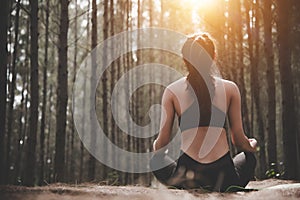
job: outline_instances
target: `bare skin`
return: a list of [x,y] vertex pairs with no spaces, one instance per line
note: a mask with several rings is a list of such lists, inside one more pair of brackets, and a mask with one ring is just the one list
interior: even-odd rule
[[[244,132],[242,124],[241,107],[241,99],[239,90],[237,86],[234,82],[218,78],[215,78],[215,94],[212,103],[214,105],[227,114],[229,118],[231,133],[231,139],[233,143],[239,150],[247,152],[256,152],[257,141],[254,138],[248,139]],[[226,131],[224,128],[216,127],[198,127],[186,130],[182,132],[182,144],[181,149],[187,154],[195,160],[201,163],[210,163],[220,158],[229,151],[229,147],[226,135]],[[162,99],[162,105],[164,109],[161,116],[161,128],[158,137],[154,142],[153,147],[155,151],[156,151],[164,147],[169,143],[175,116],[176,113],[179,116],[194,102],[190,91],[186,89],[187,85],[186,76],[169,85],[164,92]],[[213,134],[216,133],[215,144],[202,158],[199,155],[206,134]],[[211,130],[208,132],[208,128]]]

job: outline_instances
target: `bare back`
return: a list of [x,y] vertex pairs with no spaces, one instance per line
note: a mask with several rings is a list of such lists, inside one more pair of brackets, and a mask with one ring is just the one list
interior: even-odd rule
[[[201,163],[210,163],[217,160],[227,153],[229,149],[226,132],[225,128],[212,126],[204,126],[187,129],[182,132],[182,144],[181,149],[187,154],[195,160]],[[255,152],[257,143],[255,139],[248,139],[244,132],[242,124],[241,107],[241,99],[239,90],[236,84],[233,82],[218,78],[215,78],[215,93],[212,101],[212,105],[228,115],[231,134],[231,139],[233,143],[239,150],[249,152]],[[170,141],[175,115],[180,116],[193,104],[194,100],[192,93],[187,88],[187,81],[185,77],[174,82],[168,86],[164,92],[162,99],[162,105],[164,109],[161,116],[160,132],[157,139],[154,142],[153,146],[154,150],[158,150],[166,146]]]
[[[227,153],[229,149],[226,132],[224,128],[218,127],[197,127],[182,131],[182,142],[181,149],[187,154],[195,160],[201,163],[209,163],[214,161],[218,159]],[[194,101],[193,95],[192,95],[190,90],[186,90],[188,85],[185,77],[171,84],[168,88],[172,93],[172,97],[174,104],[174,108],[177,115],[180,116],[189,108]],[[230,95],[226,95],[226,81],[216,77],[215,82],[215,92],[212,103],[213,105],[221,110],[226,113],[229,106],[230,99]],[[215,140],[212,147],[209,147],[209,151],[202,157],[199,156],[199,153],[202,147],[207,149],[203,143],[206,137],[216,137],[211,140]]]

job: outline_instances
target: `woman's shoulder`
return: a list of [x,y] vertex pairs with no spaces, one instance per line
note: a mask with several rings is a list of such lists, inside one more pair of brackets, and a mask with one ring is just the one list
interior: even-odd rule
[[168,89],[173,90],[183,87],[186,85],[186,77],[183,77],[173,82],[167,86]]
[[223,88],[225,88],[226,94],[230,96],[233,96],[240,95],[240,93],[238,85],[233,81],[225,79],[220,78],[216,79],[220,81],[216,81],[220,83],[221,83]]
[[230,89],[238,87],[236,83],[233,81],[225,79],[218,77],[216,77],[215,80],[218,80],[216,81],[222,84],[227,88],[229,89],[230,87]]
[[178,96],[182,95],[183,91],[185,91],[186,87],[186,77],[183,77],[169,84],[166,88],[164,92],[166,94],[170,94],[172,96]]

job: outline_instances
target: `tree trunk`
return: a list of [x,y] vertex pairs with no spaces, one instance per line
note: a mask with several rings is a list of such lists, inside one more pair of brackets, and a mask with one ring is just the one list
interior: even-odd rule
[[[25,49],[25,53],[26,57],[24,61],[23,67],[25,68],[25,74],[22,78],[23,85],[21,95],[22,97],[21,102],[21,106],[20,104],[21,110],[19,116],[19,138],[17,142],[18,150],[16,160],[15,180],[15,184],[20,184],[22,181],[22,172],[21,170],[23,166],[24,154],[24,150],[25,138],[27,127],[27,115],[28,117],[27,111],[28,93],[27,91],[29,91],[28,87],[29,73],[28,64],[29,66],[29,58],[28,60],[29,54],[29,41],[30,37],[28,33],[27,35],[26,33],[26,37],[25,44],[26,44]],[[26,22],[26,29],[29,34],[29,32],[30,28],[29,27],[30,22],[28,19]]]
[[[84,146],[82,141],[85,139],[83,137],[82,140],[80,142],[80,158],[79,175],[79,181],[82,182],[83,180],[84,162]],[[87,16],[87,41],[90,41],[90,14],[88,11]],[[85,125],[86,117],[85,113],[83,113],[81,121],[82,125],[81,133],[82,131],[83,133]],[[85,97],[82,102],[82,107],[84,111],[86,108],[86,104]],[[86,75],[84,78],[84,83],[83,88],[86,88],[86,82],[87,84]],[[90,0],[87,0],[88,4],[88,10],[90,10]],[[83,93],[84,95],[82,96],[86,96],[86,89],[84,89]],[[86,59],[85,64],[85,68],[87,68],[87,64],[88,62]]]
[[[248,46],[249,44],[248,51],[250,63],[250,67],[251,67],[254,65],[250,62],[253,62],[253,39],[251,27],[250,25],[251,21],[249,13],[250,11],[250,2],[246,1],[245,2],[246,23],[247,28],[248,42]],[[251,85],[253,81],[253,79],[250,84],[251,86],[251,117],[250,136],[253,136],[254,132],[254,99],[252,88],[254,87]],[[251,75],[250,75],[251,77],[253,76]],[[250,69],[253,70],[252,68]]]
[[[114,0],[110,0],[110,36],[114,36],[115,32],[115,9],[115,2]],[[117,62],[113,62],[111,65],[111,75],[110,90],[111,94],[113,90],[116,82],[117,82],[118,79],[116,78],[117,72],[118,63]],[[115,144],[117,144],[117,139],[118,135],[117,130],[118,132],[114,118],[114,117],[111,113],[110,123],[111,121],[111,138],[110,136],[111,141]],[[111,52],[112,54],[114,50],[115,52],[116,45],[115,45],[113,40],[112,39],[110,46],[111,45]],[[113,155],[109,155],[115,160],[112,162],[117,163],[119,158]],[[112,103],[111,106],[111,110],[116,109],[116,107],[114,108],[112,107]],[[111,148],[110,151],[112,150]]]
[[30,56],[31,64],[30,79],[30,107],[29,128],[29,132],[27,144],[26,161],[25,171],[24,184],[28,186],[33,186],[35,182],[35,174],[36,152],[37,129],[38,121],[38,112],[39,98],[38,63],[38,0],[30,0],[30,8],[31,6],[30,19],[31,23],[30,30],[31,39]]
[[228,2],[228,34],[229,50],[228,55],[227,55],[229,59],[229,65],[230,69],[231,79],[235,81],[238,81],[238,76],[236,68],[237,64],[237,58],[236,53],[237,51],[236,46],[237,48],[236,41],[237,26],[236,19],[237,14],[236,11],[236,6],[235,2],[238,0],[232,0]]
[[15,120],[14,119],[14,108],[13,110],[15,99],[16,78],[16,67],[18,51],[19,35],[19,25],[20,5],[20,0],[16,3],[16,5],[15,24],[14,29],[14,45],[13,50],[14,48],[11,70],[11,77],[12,77],[10,89],[9,93],[10,98],[8,110],[7,121],[7,128],[6,157],[6,164],[7,162],[6,169],[6,174],[8,183],[10,183],[11,179],[10,167],[11,159],[10,161],[11,154],[10,156],[11,146],[12,126]]
[[23,127],[27,125],[26,124],[22,122],[23,116],[24,118],[25,98],[25,92],[27,80],[26,74],[24,79],[23,77],[22,80],[22,84],[21,99],[20,106],[19,123],[19,127],[18,140],[16,141],[17,149],[16,158],[15,163],[16,167],[14,180],[14,184],[17,184],[21,182],[20,170],[23,151],[24,139],[23,131]]
[[[129,23],[129,0],[126,0],[124,11],[125,10],[124,18],[125,16],[125,27],[126,31],[129,31],[130,30]],[[132,151],[131,148],[132,138],[128,133],[124,138],[124,146],[128,147],[127,148],[127,151]],[[127,72],[130,70],[130,63],[129,61],[130,53],[124,56],[123,64],[124,66],[124,71]],[[127,184],[131,184],[131,174],[127,172],[126,171],[124,178],[124,182],[127,186]],[[124,45],[126,45],[126,51],[129,52],[130,48],[129,50],[129,34],[126,35],[126,40],[124,41]],[[126,161],[127,169],[129,169],[132,167],[131,162],[131,158],[128,158]],[[130,119],[127,119],[127,124],[128,130],[130,133],[132,127],[130,121]],[[130,84],[127,84],[126,87],[123,88],[127,91],[131,90],[130,89]],[[128,92],[126,92],[125,95],[125,99],[129,99],[130,97]],[[125,106],[129,106],[131,105],[127,105]],[[130,76],[129,79],[130,81]]]
[[[244,60],[243,38],[243,34],[242,29],[238,28],[237,31],[237,46],[238,44],[237,51],[237,55],[239,72],[239,83],[241,92],[242,104],[243,123],[245,131],[247,135],[251,134],[250,132],[250,128],[249,113],[247,103],[247,97],[246,93],[245,78],[244,76],[245,72],[245,67],[246,67],[243,60]],[[243,22],[241,10],[241,4],[239,0],[237,0],[236,3],[236,8],[237,12],[235,18],[237,18],[237,24],[239,28],[241,26]]]
[[[258,75],[259,77],[258,67],[259,45],[258,41],[259,37],[258,30],[259,32],[258,17],[258,13],[256,9],[257,7],[252,8],[252,12],[254,16],[250,18],[249,13],[250,9],[253,5],[250,6],[250,4],[247,0],[245,3],[246,8],[247,22],[248,43],[249,45],[249,55],[251,71],[251,82],[252,104],[253,102],[252,109],[253,109],[252,116],[252,126],[251,130],[253,135],[257,135],[260,146],[258,166],[259,168],[259,177],[263,177],[265,173],[265,146],[263,125],[262,114],[260,106],[260,97],[259,86],[260,88],[259,82]],[[258,133],[254,134],[256,124],[258,127]],[[254,22],[253,17],[257,20]],[[253,33],[256,35],[253,38]],[[255,3],[258,4],[258,2]],[[249,25],[252,24],[252,28],[251,25]]]
[[0,99],[0,114],[1,112],[0,119],[0,185],[4,184],[5,180],[4,179],[5,172],[4,159],[5,159],[4,152],[4,141],[6,130],[6,98],[7,92],[6,88],[7,80],[7,62],[8,58],[7,45],[7,33],[8,27],[9,5],[9,1],[3,1],[1,6],[0,7],[0,17],[1,21],[0,26],[0,94],[1,92]]
[[285,178],[290,179],[299,179],[300,177],[298,172],[297,164],[296,159],[297,161],[297,123],[296,119],[297,119],[295,103],[294,99],[295,97],[291,66],[291,55],[290,32],[290,20],[291,0],[277,0],[278,20],[277,24],[278,32],[279,58],[279,67],[281,80],[282,98],[282,117],[283,139],[284,156],[285,172]]
[[[299,64],[300,59],[298,55],[299,55],[300,49],[300,28],[299,30],[300,15],[299,11],[300,9],[300,5],[298,1],[296,0],[292,0],[293,4],[293,16],[294,14],[292,26],[292,39],[293,41],[289,44],[293,44],[292,47],[292,60],[294,68],[293,74],[294,76],[294,80],[296,83],[295,89],[296,103],[295,105],[297,108],[298,119],[296,120],[298,121],[297,128],[298,132],[297,137],[297,165],[299,170],[300,168],[300,130],[299,132],[300,126],[300,94],[300,80],[297,78],[300,77],[300,68]],[[300,179],[300,173],[298,170],[298,179]],[[293,42],[295,41],[296,43]]]
[[[101,85],[102,83],[102,112],[103,128],[103,132],[106,134],[108,134],[108,120],[105,119],[108,119],[108,84],[107,71],[105,71],[102,76]],[[108,27],[109,29],[109,17],[108,12],[109,14],[108,0],[104,0],[103,5],[104,3],[103,22],[103,40],[105,40],[108,38],[109,34]],[[101,165],[101,173],[100,175],[101,179],[105,179],[107,176],[107,169],[105,165]],[[106,64],[107,63],[106,56],[108,53],[107,48],[104,47],[103,51],[104,53],[102,59],[102,63]],[[101,148],[103,148],[103,151],[107,151],[107,146],[105,145]]]
[[[73,75],[72,84],[74,84],[76,79],[77,67],[77,60],[78,42],[78,2],[79,1],[75,0],[75,12],[74,37],[75,42],[74,45],[74,49],[73,68],[74,68]],[[75,120],[71,119],[71,146],[70,151],[71,155],[70,160],[71,158],[70,169],[70,174],[69,181],[73,182],[74,181],[75,171],[75,157],[74,152],[75,128],[74,121]],[[73,107],[73,114],[75,111],[75,107]],[[70,107],[72,106],[71,104]]]
[[66,112],[68,97],[68,73],[67,68],[68,60],[68,31],[69,23],[68,8],[69,0],[61,0],[60,3],[61,8],[60,13],[60,26],[58,54],[59,57],[57,83],[57,98],[56,121],[56,131],[55,154],[54,168],[55,174],[55,180],[61,182],[65,181],[64,172],[65,174],[65,157],[66,123]]
[[40,165],[39,184],[40,185],[42,185],[44,180],[44,153],[45,129],[46,129],[45,122],[45,118],[47,103],[46,98],[47,100],[47,76],[48,60],[48,56],[49,36],[49,17],[50,11],[49,4],[49,0],[47,0],[46,3],[45,13],[46,17],[45,26],[46,30],[45,31],[45,45],[44,54],[45,52],[44,58],[43,77],[43,88],[42,95],[43,93],[42,102],[42,112],[40,130],[40,160],[39,158]]
[[[92,3],[92,20],[91,18],[92,26],[91,48],[92,52],[92,62],[91,60],[92,66],[91,83],[95,80],[95,76],[97,60],[96,54],[97,38],[97,7],[96,0],[93,0]],[[95,179],[95,171],[96,159],[90,154],[89,160],[88,179],[91,181]],[[92,128],[91,129],[91,147],[94,151],[96,143],[96,135],[94,131],[96,129]],[[96,95],[92,93],[93,89],[93,84],[91,84],[91,90],[90,88],[91,93],[90,100],[92,102]],[[91,116],[94,111],[95,108],[91,105],[90,110],[91,114]],[[103,104],[106,108],[107,103]],[[103,90],[104,93],[106,93],[106,90]],[[108,11],[103,11],[106,12]],[[102,118],[105,119],[107,118]]]
[[[110,0],[110,36],[113,36],[114,34],[114,0]],[[116,73],[115,66],[116,66],[114,62],[111,65],[111,76],[110,91],[113,91],[114,87],[115,77]],[[111,124],[111,137],[112,142],[115,142],[116,129],[114,121],[113,115],[111,115],[111,120],[110,118]],[[114,41],[111,41],[111,44],[110,44],[112,48],[111,47],[112,54],[114,50],[115,52]]]
[[255,40],[255,53],[252,67],[253,71],[251,71],[251,78],[253,82],[252,83],[253,88],[251,88],[254,94],[254,103],[255,105],[258,128],[258,134],[257,132],[258,140],[260,145],[259,156],[259,162],[260,176],[263,177],[265,176],[266,168],[266,163],[265,142],[265,135],[263,117],[263,109],[261,106],[260,88],[259,73],[259,68],[260,70],[259,64],[260,50],[259,39],[260,13],[259,11],[260,7],[260,1],[256,1],[256,5],[255,3],[254,8],[255,24],[254,22],[255,28]]
[[[53,157],[51,152],[50,141],[51,132],[52,128],[51,123],[52,121],[50,116],[47,121],[48,121],[48,126],[47,133],[48,131],[47,137],[46,148],[47,166],[47,179],[48,183],[50,183],[52,182],[51,178],[52,172],[51,168],[52,164],[52,157]],[[53,92],[52,85],[50,85],[49,92],[49,96],[48,98],[49,102],[48,111],[48,115],[51,116],[52,114],[52,103],[51,99]]]
[[[29,85],[29,81],[30,77],[29,78],[30,72],[29,64],[30,56],[30,34],[29,36],[30,30],[30,20],[27,20],[26,29],[28,33],[26,37],[26,46],[25,53],[26,57],[24,61],[24,66],[26,66],[26,73],[24,82],[26,83],[25,89],[24,90],[26,91],[25,98],[24,107],[24,111],[23,118],[24,116],[23,127],[24,125],[21,135],[22,133],[22,138],[23,144],[21,149],[20,150],[20,158],[18,161],[20,165],[20,170],[18,170],[20,174],[21,181],[24,180],[25,173],[26,159],[26,138],[28,135],[28,125],[29,117],[28,110],[29,94],[28,94],[30,83]],[[24,153],[22,150],[23,148],[25,151]]]
[[267,64],[267,73],[268,95],[268,113],[267,118],[268,124],[267,133],[268,137],[267,144],[268,162],[269,168],[273,162],[276,164],[277,160],[277,152],[276,145],[277,147],[276,137],[276,102],[275,83],[274,60],[273,42],[272,37],[272,10],[271,8],[273,0],[264,0],[263,10],[264,24],[264,47]]

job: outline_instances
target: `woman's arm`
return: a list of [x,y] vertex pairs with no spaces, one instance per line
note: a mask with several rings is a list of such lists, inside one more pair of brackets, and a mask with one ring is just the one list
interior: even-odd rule
[[173,125],[174,121],[175,111],[173,103],[173,94],[170,90],[169,88],[166,88],[163,94],[162,101],[162,107],[163,107],[161,115],[160,130],[158,137],[154,142],[153,144],[153,148],[156,152],[157,151],[161,149],[167,145],[169,143]]
[[256,148],[257,142],[254,138],[250,139],[245,135],[242,123],[241,108],[241,98],[239,90],[236,84],[232,82],[230,84],[230,92],[231,96],[230,101],[228,113],[229,117],[231,132],[232,132],[231,136],[233,144],[234,144],[239,150],[249,152],[256,152]]

